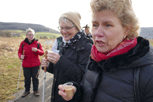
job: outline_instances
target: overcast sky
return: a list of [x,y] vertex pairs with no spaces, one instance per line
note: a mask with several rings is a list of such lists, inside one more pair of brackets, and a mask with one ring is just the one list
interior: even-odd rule
[[[82,17],[81,20],[81,26],[83,26],[87,24],[91,24],[90,21],[91,18],[90,13],[90,0],[1,0],[0,3],[1,4],[0,9],[0,13],[1,13],[0,17],[0,21],[3,22],[10,22],[29,23],[40,24],[53,29],[57,30],[58,24],[58,20],[61,14],[68,11],[76,11],[80,13]],[[133,7],[139,20],[140,20],[141,26],[146,27],[153,27],[153,0],[132,0],[133,2]]]

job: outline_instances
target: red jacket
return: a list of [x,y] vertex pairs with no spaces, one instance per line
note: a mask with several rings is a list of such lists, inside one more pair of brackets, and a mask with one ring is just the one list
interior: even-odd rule
[[[24,49],[24,54],[25,56],[22,63],[22,66],[28,68],[33,67],[40,66],[41,63],[40,62],[39,54],[40,56],[44,54],[44,52],[40,43],[39,44],[39,50],[37,47],[38,45],[38,41],[34,40],[33,41],[30,45],[29,43],[28,45],[27,38],[23,41],[22,41],[19,47],[18,54],[18,55],[20,59]],[[32,47],[36,47],[37,49],[37,52],[32,51]]]

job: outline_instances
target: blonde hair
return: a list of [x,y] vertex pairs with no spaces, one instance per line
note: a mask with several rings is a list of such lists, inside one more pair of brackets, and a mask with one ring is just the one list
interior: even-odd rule
[[105,10],[110,10],[114,12],[118,17],[120,20],[123,27],[130,26],[131,29],[130,30],[127,36],[130,40],[131,39],[138,36],[139,34],[139,30],[140,28],[138,19],[135,14],[132,7],[132,1],[130,0],[91,0],[90,7],[91,5],[92,14],[94,14],[94,12],[97,12]]
[[32,32],[32,34],[35,34],[35,32],[32,28],[28,28],[26,31],[26,35],[29,33],[27,32]]

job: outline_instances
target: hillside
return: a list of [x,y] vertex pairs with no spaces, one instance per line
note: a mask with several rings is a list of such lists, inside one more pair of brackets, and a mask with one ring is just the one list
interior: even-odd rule
[[26,29],[31,28],[35,30],[35,32],[48,32],[58,34],[60,34],[60,32],[50,28],[44,26],[39,24],[35,24],[25,23],[14,23],[8,22],[10,23],[6,22],[0,22],[0,30],[22,30],[26,31]]
[[[10,23],[6,22],[8,23],[4,22],[0,22],[0,30],[24,30],[25,31],[28,27],[29,29],[29,27],[33,29],[37,32],[48,32],[58,34],[60,34],[60,32],[50,28],[44,26],[39,24],[35,24],[23,23]],[[140,36],[141,36],[148,39],[153,39],[153,27],[141,27],[141,29]]]

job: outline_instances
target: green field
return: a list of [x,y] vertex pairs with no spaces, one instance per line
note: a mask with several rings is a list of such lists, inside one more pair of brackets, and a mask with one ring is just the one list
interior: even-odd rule
[[153,42],[150,41],[150,43],[153,47]]
[[[35,34],[35,38],[38,39],[54,39],[62,35],[60,34],[58,34],[46,32],[36,32]],[[24,33],[21,37],[24,38],[26,37]]]
[[[35,38],[38,39],[54,39],[60,36],[61,36],[61,34],[57,34],[48,32],[36,32],[35,34]],[[25,38],[26,36],[26,31],[20,30],[0,30],[0,33],[6,34],[4,33],[10,33],[21,34],[21,38]]]
[[[35,38],[38,39],[54,39],[62,35],[60,34],[58,34],[46,32],[36,32],[35,34]],[[25,38],[26,37],[25,34],[22,34],[22,38]]]
[[36,32],[35,37],[38,38],[43,37],[47,37],[49,39],[54,39],[62,35],[60,34],[58,34],[46,32]]

